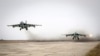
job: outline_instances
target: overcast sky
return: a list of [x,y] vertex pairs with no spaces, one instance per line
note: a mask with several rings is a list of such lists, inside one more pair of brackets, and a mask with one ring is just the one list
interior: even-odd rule
[[[19,40],[36,39],[54,39],[67,38],[61,35],[63,34],[75,32],[83,32],[89,34],[93,34],[91,35],[96,36],[100,34],[99,30],[100,26],[100,1],[98,0],[0,0],[0,37],[1,39],[10,40]],[[25,31],[24,28],[21,32],[18,28],[7,27],[7,25],[11,25],[20,23],[22,21],[26,21],[26,19],[28,23],[33,24],[39,24],[44,25],[34,28],[29,28],[29,31]]]

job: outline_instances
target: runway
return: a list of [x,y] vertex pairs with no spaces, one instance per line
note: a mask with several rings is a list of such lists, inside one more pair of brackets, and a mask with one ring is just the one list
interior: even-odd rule
[[32,42],[1,42],[0,45],[0,56],[85,56],[85,54],[91,50],[93,48],[99,43],[100,43],[100,42],[96,41],[92,42],[93,41],[87,42],[80,42],[70,41],[66,41],[60,42],[62,41],[56,42],[57,41],[53,42],[34,42],[30,41]]

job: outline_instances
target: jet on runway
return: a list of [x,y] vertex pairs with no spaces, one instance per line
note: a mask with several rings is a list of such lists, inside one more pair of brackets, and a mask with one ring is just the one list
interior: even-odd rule
[[74,37],[71,39],[75,40],[77,40],[75,39],[79,40],[79,36],[83,36],[86,37],[86,35],[84,34],[80,34],[76,32],[72,34],[64,34],[67,36],[65,37],[72,36]]
[[43,25],[31,24],[27,24],[27,20],[24,24],[23,20],[21,23],[20,21],[20,24],[9,25],[7,26],[12,26],[13,28],[16,27],[20,27],[20,30],[24,29],[28,30],[28,27],[34,27],[35,28],[37,26],[41,26]]

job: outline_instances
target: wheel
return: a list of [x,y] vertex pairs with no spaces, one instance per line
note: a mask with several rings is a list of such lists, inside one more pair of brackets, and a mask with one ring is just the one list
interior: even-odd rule
[[79,40],[79,37],[76,38]]

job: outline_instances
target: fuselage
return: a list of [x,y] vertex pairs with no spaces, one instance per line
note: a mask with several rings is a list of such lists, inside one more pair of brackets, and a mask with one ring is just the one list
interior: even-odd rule
[[28,23],[21,22],[19,26],[21,31],[21,29],[26,29],[27,30],[28,29],[27,24]]
[[77,33],[73,33],[73,40],[76,39],[80,40],[79,39],[79,34]]
[[78,33],[74,33],[73,36],[76,37],[80,35]]

